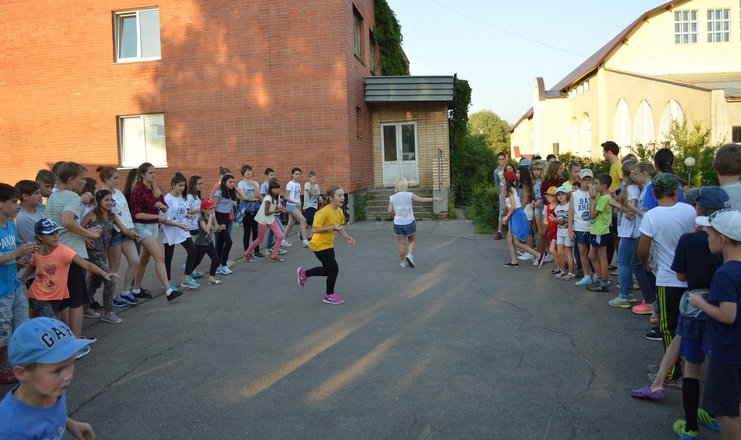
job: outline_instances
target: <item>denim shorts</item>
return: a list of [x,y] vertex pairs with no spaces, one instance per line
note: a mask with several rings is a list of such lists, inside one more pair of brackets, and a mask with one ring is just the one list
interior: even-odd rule
[[394,235],[401,237],[407,237],[412,236],[416,234],[416,223],[414,220],[412,223],[405,225],[400,225],[394,224]]
[[591,236],[589,232],[575,231],[574,230],[575,236],[575,242],[577,243],[586,244],[588,245],[591,241]]
[[150,237],[155,237],[153,238],[158,239],[159,233],[159,223],[135,223],[134,228],[141,238],[142,241]]
[[298,210],[298,205],[290,203],[286,203],[287,212],[290,213],[294,212],[294,211]]
[[122,232],[120,232],[111,236],[110,242],[110,246],[121,246],[124,242],[128,240],[132,240],[133,239]]
[[21,286],[19,286],[14,292],[7,295],[0,299],[0,347],[5,347],[9,344],[10,337],[14,330],[22,323],[29,319],[28,302]]
[[567,247],[574,247],[574,242],[572,241],[571,240],[569,236],[565,236],[557,235],[556,245],[563,245]]
[[535,217],[542,217],[543,215],[543,211],[544,207],[543,206],[539,206],[534,208],[534,213]]
[[590,243],[592,246],[599,247],[603,247],[607,246],[608,241],[613,239],[610,233],[602,235],[594,235],[590,234]]

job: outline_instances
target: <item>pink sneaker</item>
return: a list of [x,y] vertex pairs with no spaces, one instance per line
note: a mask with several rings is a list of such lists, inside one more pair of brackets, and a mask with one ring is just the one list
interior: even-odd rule
[[635,314],[642,315],[648,315],[652,314],[654,311],[653,305],[648,304],[644,299],[641,304],[632,307],[631,311]]
[[324,295],[323,301],[324,303],[338,305],[344,303],[344,301],[340,295],[334,294]]
[[297,267],[297,280],[299,287],[303,288],[306,284],[307,280],[307,278],[305,274],[305,270],[301,267]]

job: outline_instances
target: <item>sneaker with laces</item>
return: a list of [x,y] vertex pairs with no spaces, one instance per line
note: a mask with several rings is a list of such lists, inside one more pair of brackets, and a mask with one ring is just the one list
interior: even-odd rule
[[575,286],[584,287],[585,287],[591,284],[593,282],[592,281],[591,277],[583,277],[582,279],[576,282],[575,281]]
[[651,373],[657,374],[660,367],[660,365],[658,364],[648,364],[647,366],[647,370],[650,374]]
[[683,419],[679,419],[674,422],[672,427],[673,431],[677,437],[681,440],[689,440],[696,439],[698,435],[698,431],[688,431],[686,428],[687,422]]
[[644,334],[644,338],[649,340],[660,341],[662,340],[662,336],[658,329],[654,328],[651,328]]
[[[221,274],[226,275],[232,274],[233,272],[226,264],[225,266],[221,266]],[[217,269],[217,273],[219,273],[218,271]]]
[[304,239],[302,243],[304,248],[309,246],[310,242],[309,240],[305,239]]
[[699,424],[713,431],[718,432],[720,431],[720,428],[716,418],[711,416],[707,411],[701,408],[698,408],[697,418],[698,424]]
[[170,294],[166,294],[167,300],[167,301],[171,301],[183,295],[183,292],[178,290],[172,290]]
[[302,288],[306,285],[307,279],[306,274],[305,276],[305,271],[302,267],[298,267],[297,270],[297,280],[298,286]]
[[[663,386],[667,387],[671,387],[681,389],[682,387],[682,382],[681,378],[676,378],[678,379],[665,379],[663,385]],[[647,379],[651,382],[653,383],[656,379],[658,375],[658,373],[648,373],[647,375]]]
[[153,297],[150,290],[141,288],[139,292],[133,292],[132,290],[132,294],[135,298],[140,299],[152,299]]
[[529,261],[534,259],[535,257],[528,253],[524,253],[516,258],[520,261]]
[[618,296],[608,301],[608,304],[613,307],[621,308],[625,309],[630,308],[630,303],[628,299]]
[[324,296],[323,301],[324,303],[336,305],[342,304],[345,302],[344,301],[340,295],[334,294],[329,294]]
[[128,304],[126,301],[120,298],[113,298],[113,307],[116,308],[123,308],[127,306]]
[[204,272],[194,271],[190,274],[193,279],[201,278],[203,277],[207,275]]
[[86,318],[91,318],[96,319],[101,317],[101,314],[95,311],[91,308],[87,308],[84,310],[83,317]]
[[258,251],[255,251],[253,255],[254,259],[262,259],[266,258],[266,256]]
[[411,268],[415,268],[415,263],[413,259],[413,255],[411,254],[407,254],[405,258],[407,265]]
[[281,246],[284,247],[291,247],[292,245],[291,243],[285,240],[284,239],[281,243]]
[[137,305],[140,303],[139,302],[135,297],[130,294],[122,294],[121,296],[121,300],[130,305]]
[[644,299],[639,305],[633,306],[631,310],[634,314],[643,315],[648,315],[652,314],[654,310],[652,305],[648,304]]
[[401,268],[405,268],[407,267],[407,263],[405,261],[401,261],[399,265]]
[[632,304],[637,303],[637,299],[633,294],[629,294],[628,297],[628,301]]
[[197,289],[201,285],[192,279],[190,279],[185,281],[181,282],[180,287],[188,288],[193,289]]
[[84,347],[79,351],[78,351],[76,355],[75,355],[78,360],[88,355],[91,351],[91,347],[89,345]]
[[543,263],[550,263],[554,261],[554,259],[553,255],[549,254],[545,254],[547,255],[543,258]]
[[101,316],[100,321],[112,324],[119,324],[123,322],[123,320],[114,313],[110,312],[111,313],[105,313]]

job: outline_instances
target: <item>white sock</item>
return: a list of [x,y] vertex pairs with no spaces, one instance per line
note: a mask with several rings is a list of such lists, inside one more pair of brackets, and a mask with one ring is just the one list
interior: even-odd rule
[[166,295],[170,296],[169,295],[173,292],[173,289],[172,288],[168,288],[166,291]]
[[123,291],[122,290],[121,295],[124,296],[130,295],[131,292],[127,290]]
[[134,294],[139,294],[141,291],[141,289],[139,288],[134,288],[130,291]]

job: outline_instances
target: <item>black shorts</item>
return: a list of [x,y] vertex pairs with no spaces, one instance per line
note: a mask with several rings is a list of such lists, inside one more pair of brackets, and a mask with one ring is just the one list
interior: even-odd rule
[[312,226],[313,224],[314,216],[317,211],[317,209],[312,207],[309,207],[303,211],[303,214],[307,222],[307,225]]
[[70,265],[67,284],[69,292],[69,307],[75,308],[90,305],[90,297],[88,293],[86,279],[86,272],[82,267],[72,263]]
[[710,358],[707,367],[707,378],[703,398],[703,408],[716,416],[739,417],[739,405],[741,402],[741,365],[728,365],[719,363]]

